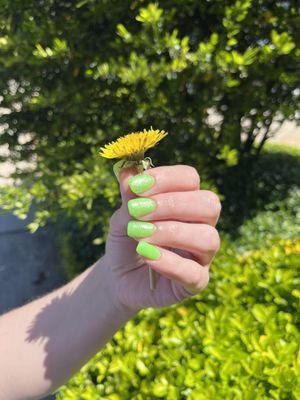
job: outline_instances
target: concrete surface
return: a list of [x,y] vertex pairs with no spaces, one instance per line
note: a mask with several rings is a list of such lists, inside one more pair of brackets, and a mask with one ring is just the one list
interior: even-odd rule
[[51,290],[64,282],[62,271],[60,267],[57,252],[54,243],[50,228],[45,228],[32,235],[26,229],[26,225],[28,221],[21,221],[10,214],[0,214],[0,314],[11,309],[22,305],[30,300],[35,298]]

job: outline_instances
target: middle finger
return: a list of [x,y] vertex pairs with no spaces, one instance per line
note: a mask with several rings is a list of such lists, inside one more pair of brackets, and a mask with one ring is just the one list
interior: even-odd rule
[[219,217],[221,208],[220,202],[216,194],[210,191],[204,190],[198,190],[196,191],[184,192],[162,193],[146,198],[139,197],[128,201],[128,211],[130,215],[137,219],[145,221],[156,220],[173,220],[189,222],[198,222],[215,226]]

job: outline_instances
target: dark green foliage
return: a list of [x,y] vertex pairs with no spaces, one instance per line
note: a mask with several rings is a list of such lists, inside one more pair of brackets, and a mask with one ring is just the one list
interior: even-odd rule
[[88,232],[83,228],[78,225],[74,219],[61,216],[54,227],[56,235],[56,243],[62,262],[65,271],[68,278],[71,279],[91,265],[103,254],[105,243],[102,238],[103,233],[101,227],[102,226],[94,227],[92,231]]
[[[24,1],[0,0],[0,93],[3,97],[1,106],[10,109],[11,113],[0,117],[5,130],[0,134],[0,144],[8,144],[10,151],[8,158],[13,161],[29,161],[28,174],[23,165],[14,178],[22,177],[22,186],[1,196],[0,201],[7,208],[15,207],[17,215],[24,215],[30,203],[34,203],[37,211],[35,223],[30,226],[33,230],[51,218],[56,218],[62,210],[90,232],[99,224],[107,226],[107,217],[117,204],[117,189],[111,171],[111,163],[98,159],[97,152],[99,146],[123,133],[151,126],[169,131],[169,135],[155,151],[154,164],[186,163],[196,166],[203,175],[214,176],[228,166],[246,162],[250,155],[255,155],[271,133],[269,129],[272,121],[295,117],[299,104],[298,80],[300,15],[298,2],[250,0],[233,2],[229,1],[168,0],[160,2],[117,0],[56,1],[52,0]],[[218,122],[211,122],[210,110],[219,116]],[[254,146],[254,140],[259,130],[263,133]]]
[[[224,195],[222,217],[220,223],[220,227],[234,236],[238,232],[238,228],[246,221],[252,218],[258,213],[262,211],[276,212],[275,224],[277,220],[279,225],[283,223],[283,219],[291,219],[294,223],[300,202],[299,197],[300,153],[283,146],[279,148],[273,145],[268,148],[263,154],[258,161],[250,163],[243,168],[239,167],[234,167],[227,169],[225,174],[220,175],[217,179],[218,187],[219,192]],[[258,224],[262,223],[262,219],[260,216]],[[289,229],[283,229],[285,233]],[[282,213],[282,217],[280,220],[280,213]]]

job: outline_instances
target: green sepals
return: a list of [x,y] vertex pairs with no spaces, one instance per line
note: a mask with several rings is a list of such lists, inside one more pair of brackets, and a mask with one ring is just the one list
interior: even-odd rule
[[120,172],[123,168],[136,167],[138,171],[138,173],[140,173],[154,166],[150,157],[145,157],[144,159],[138,160],[131,160],[124,158],[123,158],[116,162],[113,166],[113,171],[117,179],[118,181]]

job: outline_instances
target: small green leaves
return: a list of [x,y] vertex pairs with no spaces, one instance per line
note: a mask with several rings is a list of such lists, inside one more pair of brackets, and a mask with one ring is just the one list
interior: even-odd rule
[[[258,400],[270,398],[279,399],[297,399],[300,373],[300,362],[298,318],[299,298],[291,296],[298,291],[300,240],[275,241],[266,246],[245,253],[226,243],[215,262],[213,280],[206,291],[182,305],[162,310],[144,310],[115,335],[113,342],[91,360],[60,392],[57,399],[70,400],[91,394],[97,398],[107,398],[111,395],[118,396],[123,400],[165,399],[170,400],[210,400],[239,399]],[[285,305],[277,305],[279,299],[287,301]]]
[[163,11],[160,7],[159,9],[156,3],[151,3],[145,8],[141,8],[139,14],[136,18],[136,20],[145,24],[147,24],[152,25],[157,23],[160,19],[162,15]]
[[68,48],[67,43],[66,41],[58,38],[53,39],[53,44],[51,47],[47,47],[49,46],[43,47],[40,43],[36,44],[36,47],[34,51],[33,50],[33,55],[37,58],[52,58],[64,55],[68,52]]
[[117,27],[117,32],[120,37],[127,43],[131,42],[132,38],[132,36],[128,30],[127,30],[123,24],[118,24]]
[[284,32],[281,34],[274,30],[272,30],[271,33],[271,38],[272,42],[280,54],[288,54],[295,48],[295,44],[290,35],[286,32]]
[[[231,148],[227,145],[225,145],[220,151],[218,155],[217,154],[217,159],[225,161],[226,165],[231,166],[233,166],[237,164],[238,160],[238,154],[236,149],[229,149]],[[236,86],[235,84],[234,86],[232,81],[231,87]],[[230,83],[228,81],[228,87]]]

